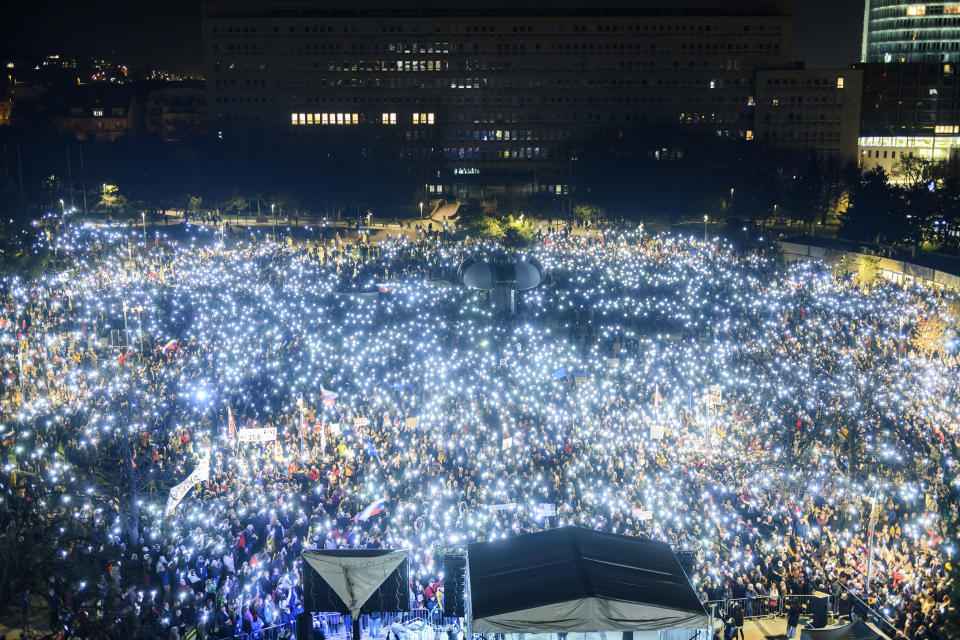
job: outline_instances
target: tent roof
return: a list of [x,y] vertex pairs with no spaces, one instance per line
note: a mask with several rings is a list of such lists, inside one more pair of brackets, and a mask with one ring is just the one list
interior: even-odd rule
[[[339,611],[348,611],[355,617],[367,601],[388,579],[395,569],[407,560],[408,552],[404,550],[395,551],[387,550],[343,549],[345,550],[305,550],[301,555],[305,565],[304,586],[306,599],[332,602]],[[322,579],[322,584],[315,584],[307,575],[309,571],[307,567],[312,568]],[[316,589],[323,591],[323,582],[334,592],[325,596],[311,592]]]
[[[566,602],[570,618],[585,613],[583,602],[590,602],[590,614],[615,608],[624,616],[617,620],[592,619],[571,623],[568,629],[593,631],[662,628],[706,628],[708,617],[673,552],[666,543],[572,527],[566,527],[490,542],[472,544],[468,547],[469,585],[475,629],[485,627],[475,621],[505,616],[517,622],[517,612],[540,609],[536,618],[553,615],[548,608]],[[578,603],[579,610],[575,613],[571,603]],[[583,628],[587,624],[604,628]],[[663,624],[657,628],[658,618]]]
[[856,621],[840,626],[817,629],[802,629],[802,637],[805,640],[878,640],[883,637],[861,621]]

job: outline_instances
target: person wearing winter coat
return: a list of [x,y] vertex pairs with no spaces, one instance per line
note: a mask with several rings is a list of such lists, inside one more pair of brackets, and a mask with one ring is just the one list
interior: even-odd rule
[[786,636],[789,640],[793,638],[799,623],[801,608],[799,602],[794,602],[790,607],[787,618],[787,631]]

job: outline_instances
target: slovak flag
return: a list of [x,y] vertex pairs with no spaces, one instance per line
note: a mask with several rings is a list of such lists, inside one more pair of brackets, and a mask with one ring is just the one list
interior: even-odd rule
[[339,394],[333,391],[325,389],[321,384],[321,398],[323,403],[328,403],[333,404],[336,400]]
[[387,501],[385,498],[379,498],[365,508],[352,519],[355,521],[366,521],[373,516],[382,512]]

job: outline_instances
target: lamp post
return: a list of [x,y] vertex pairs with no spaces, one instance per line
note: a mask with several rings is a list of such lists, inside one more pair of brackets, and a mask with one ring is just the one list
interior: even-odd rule
[[731,216],[733,212],[733,211],[732,207],[734,198],[734,189],[735,188],[731,187],[730,192],[729,213]]
[[420,214],[420,220],[422,223],[423,217],[423,210],[424,202],[420,201],[422,202],[419,202]]
[[704,221],[704,241],[706,244],[707,240],[707,231],[708,215],[704,215],[703,219]]
[[273,227],[275,239],[276,239],[276,226],[275,207],[275,203],[271,203],[271,216],[273,220]]
[[872,579],[873,549],[874,545],[874,533],[877,516],[879,495],[874,495],[869,498],[870,503],[869,530],[868,560],[866,582],[866,596],[869,601],[870,590]]
[[145,249],[146,247],[146,238],[145,217],[145,211],[141,211],[142,220],[143,238],[144,244]]

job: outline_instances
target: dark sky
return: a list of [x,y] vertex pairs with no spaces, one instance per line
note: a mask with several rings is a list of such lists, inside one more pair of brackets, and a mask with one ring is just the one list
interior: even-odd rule
[[[6,14],[11,17],[0,26],[0,49],[7,55],[19,53],[45,55],[49,53],[78,54],[82,53],[113,58],[117,61],[135,65],[148,65],[168,71],[199,73],[202,68],[200,38],[200,0],[8,0]],[[859,59],[863,0],[794,0],[794,30],[793,59],[805,61],[808,67],[841,67]]]

